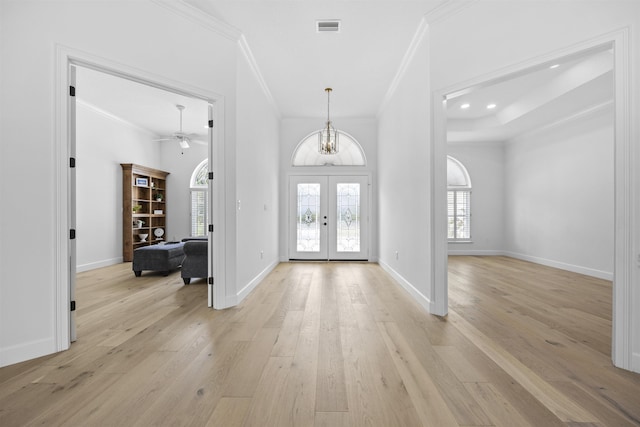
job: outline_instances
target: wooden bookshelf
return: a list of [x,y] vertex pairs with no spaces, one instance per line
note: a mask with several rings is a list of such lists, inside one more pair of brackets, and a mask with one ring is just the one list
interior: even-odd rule
[[[133,252],[136,248],[163,242],[167,235],[166,228],[166,182],[169,172],[130,163],[121,165],[123,172],[123,262],[129,262],[133,260]],[[143,234],[147,234],[146,240],[141,238]],[[161,199],[157,197],[160,193]]]

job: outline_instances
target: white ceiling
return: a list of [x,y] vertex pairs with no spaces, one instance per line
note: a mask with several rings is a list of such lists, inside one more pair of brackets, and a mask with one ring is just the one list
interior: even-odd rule
[[[187,2],[206,11],[215,17],[237,28],[243,33],[267,84],[283,117],[319,117],[326,109],[326,95],[323,88],[332,87],[331,102],[331,115],[337,117],[371,117],[375,116],[423,16],[442,2],[437,0],[363,1],[344,0],[332,1],[259,0],[187,0]],[[339,19],[341,24],[340,33],[317,33],[316,20]]]
[[[467,90],[452,96],[447,101],[447,129],[449,142],[497,142],[509,140],[519,135],[541,129],[547,126],[603,108],[611,107],[613,96],[613,56],[611,50],[604,47],[566,58],[560,58],[551,63],[543,64],[523,74]],[[486,107],[491,104],[496,105],[491,110]],[[466,103],[469,108],[462,108]]]
[[[243,34],[282,117],[325,117],[327,97],[324,88],[331,87],[331,117],[375,117],[423,16],[439,5],[442,1],[410,0],[315,0],[184,0],[188,4],[237,29]],[[469,90],[448,100],[448,128],[450,141],[485,140],[503,140],[604,103],[612,99],[612,55],[606,50],[557,61],[562,65],[550,70],[547,65],[513,79],[507,79]],[[185,105],[183,132],[206,136],[207,103],[85,69],[78,72],[78,99],[159,136],[170,135],[179,130],[179,114],[175,104]],[[339,19],[342,25],[339,33],[316,33],[316,20]],[[490,111],[484,107],[489,103],[496,103],[496,108]],[[462,111],[460,105],[466,102],[472,106]]]
[[183,132],[187,134],[194,134],[194,139],[206,140],[208,116],[207,102],[197,99],[161,90],[122,78],[78,66],[76,80],[76,94],[78,102],[131,125],[142,130],[150,133],[153,138],[160,138],[172,135],[180,129],[180,113],[175,105],[181,105],[185,107],[183,111]]

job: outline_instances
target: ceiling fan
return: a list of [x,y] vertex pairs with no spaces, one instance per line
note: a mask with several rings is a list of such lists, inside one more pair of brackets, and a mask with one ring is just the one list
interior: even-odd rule
[[206,143],[203,141],[199,141],[194,139],[200,135],[196,134],[187,134],[183,132],[182,123],[183,125],[183,111],[185,108],[185,106],[177,104],[176,107],[179,111],[180,117],[180,129],[172,135],[154,141],[177,141],[182,149],[186,149],[190,147],[190,143],[193,142]]

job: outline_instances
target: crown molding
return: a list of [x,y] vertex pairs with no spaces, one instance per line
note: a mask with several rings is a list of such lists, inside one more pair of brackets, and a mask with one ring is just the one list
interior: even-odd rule
[[182,0],[150,0],[151,2],[211,31],[232,41],[238,41],[242,33],[239,29],[222,21],[199,9],[186,3]]
[[78,106],[83,107],[96,113],[112,121],[120,124],[137,131],[147,134],[154,137],[159,137],[159,135],[152,131],[148,129],[144,128],[124,119],[105,110],[93,104],[83,100],[79,98],[76,98],[76,103]]
[[613,99],[595,105],[567,116],[560,118],[542,126],[519,134],[504,142],[507,144],[516,143],[536,135],[537,135],[552,131],[563,126],[571,124],[578,121],[591,119],[601,114],[609,113],[613,113],[615,108],[614,100]]
[[427,35],[428,25],[427,21],[424,16],[420,22],[416,31],[395,75],[391,82],[378,110],[377,116],[380,116],[395,93],[400,83],[404,77],[410,64],[411,64],[419,46],[423,39]]
[[251,70],[269,103],[273,108],[278,118],[281,118],[281,114],[267,84],[263,77],[258,65],[244,36],[240,30],[195,7],[188,4],[181,0],[149,0],[152,2],[166,9],[207,29],[232,41],[237,42],[240,49],[248,63]]
[[467,0],[463,1],[449,0],[445,0],[435,8],[424,15],[421,20],[394,77],[391,82],[378,110],[377,116],[380,116],[393,96],[414,58],[420,44],[428,33],[429,26],[434,24],[443,22],[470,6],[478,0]]
[[424,17],[428,24],[431,25],[445,21],[480,0],[445,0],[430,11],[425,14]]
[[276,103],[268,86],[261,73],[257,63],[248,44],[245,37],[241,34],[238,41],[238,45],[244,56],[255,78],[262,90],[268,102],[272,107],[278,119],[282,119],[281,113]]

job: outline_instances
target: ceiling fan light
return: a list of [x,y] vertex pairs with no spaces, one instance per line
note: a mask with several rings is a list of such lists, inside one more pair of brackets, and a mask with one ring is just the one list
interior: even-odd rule
[[184,149],[185,149],[190,147],[188,141],[184,138],[182,138],[179,142],[181,148]]

